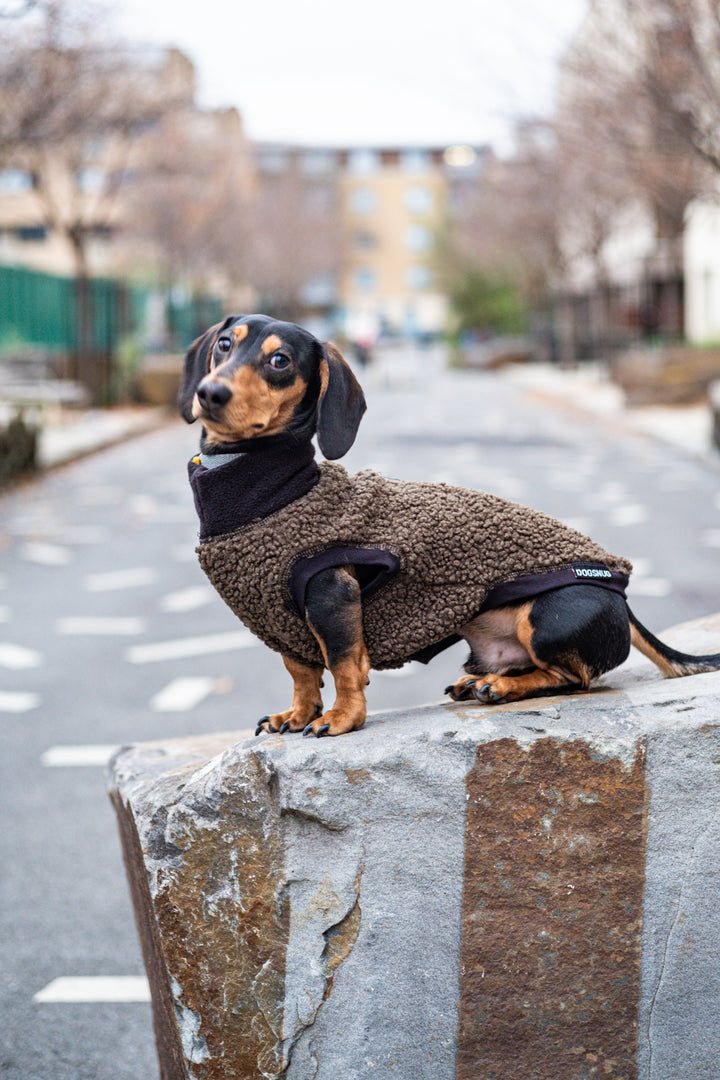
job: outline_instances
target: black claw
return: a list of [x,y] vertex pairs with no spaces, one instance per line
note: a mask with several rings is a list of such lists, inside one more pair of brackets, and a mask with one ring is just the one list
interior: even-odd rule
[[317,738],[324,736],[329,730],[330,724],[326,724],[321,726],[317,732]]
[[460,701],[472,696],[473,690],[476,684],[475,680],[469,680],[459,692],[453,692],[455,688],[455,684],[452,684],[445,689],[444,693],[452,696],[454,700]]
[[312,725],[311,723],[307,725],[303,731],[303,735],[304,737],[310,735],[314,734],[314,733],[312,729]]
[[262,718],[257,724],[255,732],[256,738],[258,735],[266,730],[263,725],[267,720],[269,718]]
[[279,730],[279,734],[284,734],[288,729],[290,727],[290,723],[287,721],[283,723],[283,724]]

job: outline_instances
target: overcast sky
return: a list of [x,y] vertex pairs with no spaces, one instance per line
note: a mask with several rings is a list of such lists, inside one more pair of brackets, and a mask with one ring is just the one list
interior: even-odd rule
[[202,106],[238,106],[250,138],[333,145],[493,142],[500,150],[507,149],[512,117],[546,113],[552,108],[555,61],[587,10],[587,0],[438,0],[433,6],[414,0],[362,0],[353,4],[338,0],[198,0],[190,4],[167,0],[119,0],[113,8],[118,26],[126,38],[180,47],[196,64]]

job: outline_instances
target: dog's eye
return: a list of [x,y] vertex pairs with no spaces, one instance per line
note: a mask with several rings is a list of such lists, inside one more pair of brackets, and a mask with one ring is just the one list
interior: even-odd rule
[[277,352],[270,356],[268,361],[269,365],[275,370],[284,370],[288,368],[292,362],[289,356],[281,352]]
[[232,345],[230,338],[226,337],[222,337],[218,339],[215,348],[216,351],[224,354],[228,353],[231,349]]

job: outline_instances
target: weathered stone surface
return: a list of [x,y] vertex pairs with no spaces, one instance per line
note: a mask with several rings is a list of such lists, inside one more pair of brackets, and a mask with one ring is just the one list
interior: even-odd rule
[[[245,732],[125,748],[113,761],[112,783],[153,996],[162,1079],[284,1077],[290,1080],[493,1080],[588,1080],[593,1077],[677,1080],[680,1061],[685,1075],[716,1077],[720,1035],[716,1019],[720,972],[716,933],[720,903],[719,673],[664,682],[645,661],[607,678],[597,693],[493,707],[447,704],[370,717],[361,733],[337,739],[266,736],[245,739]],[[720,644],[720,625],[680,627],[674,643],[685,648],[689,634],[708,652]]]
[[463,971],[457,1080],[525,1078],[530,1061],[538,1080],[578,1075],[633,1076],[636,1055],[640,964],[639,933],[641,923],[645,832],[644,740],[639,740],[631,768],[615,757],[602,760],[580,738],[559,742],[546,736],[525,749],[509,738],[478,746],[476,764],[469,775],[461,965]]

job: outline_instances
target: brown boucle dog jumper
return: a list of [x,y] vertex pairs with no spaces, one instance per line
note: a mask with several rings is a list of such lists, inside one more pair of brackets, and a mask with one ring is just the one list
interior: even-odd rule
[[[303,618],[305,584],[322,567],[355,564],[363,590],[363,629],[371,666],[376,669],[399,667],[412,658],[426,660],[457,639],[458,631],[483,609],[571,583],[594,583],[623,592],[632,566],[627,560],[610,554],[592,540],[544,514],[490,494],[444,484],[394,481],[367,470],[351,475],[338,463],[318,463],[300,454],[290,472],[278,470],[287,495],[274,498],[271,511],[225,533],[207,523],[213,483],[217,501],[223,504],[220,521],[227,522],[231,490],[241,502],[244,490],[229,488],[233,463],[208,470],[196,458],[189,469],[204,532],[197,550],[202,568],[223,599],[253,633],[273,649],[293,660],[312,665],[323,665],[321,650]],[[255,471],[262,455],[252,455]]]

